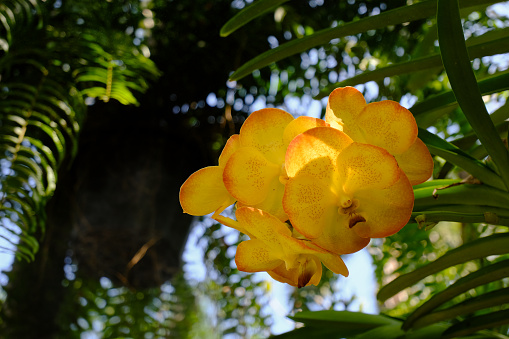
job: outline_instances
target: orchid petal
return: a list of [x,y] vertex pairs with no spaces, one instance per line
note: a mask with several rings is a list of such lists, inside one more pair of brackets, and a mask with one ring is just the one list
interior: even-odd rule
[[387,188],[380,190],[361,190],[355,193],[355,197],[360,200],[360,205],[356,211],[365,218],[366,222],[359,222],[352,228],[359,236],[364,237],[377,238],[389,236],[397,232],[407,223],[410,218],[413,206],[414,196],[412,187],[408,179],[405,175],[401,175],[398,181],[393,185]]
[[329,96],[328,103],[326,109],[325,121],[331,124],[331,126],[336,127],[348,135],[354,140],[360,142],[364,142],[364,138],[357,124],[357,119],[362,110],[367,104],[361,92],[352,87],[336,88]]
[[368,144],[363,144],[354,142],[340,153],[337,160],[337,167],[343,182],[343,189],[346,194],[352,194],[356,191],[362,189],[379,189],[387,187],[393,184],[399,179],[400,173],[398,165],[393,156],[384,149]]
[[299,267],[287,270],[284,264],[279,266],[272,270],[267,272],[271,277],[278,281],[289,284],[296,287],[303,287],[311,285],[318,285],[321,279],[322,273],[322,267],[319,261],[315,259],[312,259],[314,263],[314,267],[310,267],[312,270],[316,268],[316,270],[309,280],[305,285],[301,285],[302,279],[299,283],[300,273]]
[[257,149],[269,160],[275,163],[283,163],[286,146],[283,142],[283,134],[287,125],[294,119],[292,115],[280,109],[272,108],[266,108],[254,112],[246,119],[241,128],[240,133],[240,141],[242,146],[247,147],[253,147]]
[[255,148],[251,147],[240,147],[229,159],[225,167],[223,177],[224,184],[229,193],[244,205],[255,205],[262,202],[267,197],[270,192],[274,178],[278,178],[280,171],[280,166],[274,164],[267,160],[263,154]]
[[289,123],[286,127],[283,134],[283,141],[286,146],[298,135],[310,129],[317,127],[326,127],[327,123],[324,120],[316,118],[305,116],[300,116]]
[[315,239],[311,239],[312,243],[330,252],[338,254],[348,254],[356,252],[367,246],[370,242],[370,238],[360,237],[349,225],[349,217],[350,216],[338,213],[336,208],[336,214],[330,217],[330,223],[324,231],[321,236]]
[[210,166],[199,170],[191,175],[184,183],[181,187],[179,196],[181,205],[185,213],[197,216],[205,215],[216,211],[220,212],[235,202],[235,198],[230,195],[223,184],[223,169],[218,166]]
[[433,160],[427,147],[418,137],[408,150],[399,155],[394,155],[400,167],[404,172],[412,185],[416,185],[426,181],[432,176],[433,168]]
[[283,206],[293,226],[303,235],[310,240],[321,236],[324,231],[335,217],[337,213],[336,198],[335,194],[331,191],[330,186],[323,183],[312,176],[303,174],[294,178],[290,178],[285,187],[285,191],[283,199]]
[[258,239],[251,239],[240,243],[237,248],[235,257],[235,261],[238,269],[245,272],[256,272],[272,270],[282,263],[282,260],[275,256],[273,251],[268,248],[264,242]]
[[261,203],[253,205],[253,207],[263,210],[269,213],[277,218],[281,221],[285,221],[288,220],[288,216],[284,210],[282,203],[283,198],[285,189],[285,185],[281,184],[278,178],[275,177],[269,185],[269,193],[266,198]]
[[291,232],[284,222],[282,222],[272,215],[264,211],[250,207],[242,207],[236,210],[236,215],[238,222],[242,225],[244,229],[257,239],[264,241],[267,247],[279,254],[283,255],[284,240],[284,236],[291,237]]
[[344,275],[342,276],[348,277],[349,273],[348,269],[341,257],[338,255],[322,249],[311,242],[306,242],[306,246],[315,251],[315,254],[326,267],[334,273]]
[[227,162],[231,156],[240,146],[240,137],[238,134],[234,134],[229,138],[220,155],[219,158],[218,162],[220,167],[224,168]]
[[[394,155],[403,153],[414,143],[417,137],[418,130],[416,122],[411,112],[396,102],[388,100],[368,104],[359,115],[356,120],[357,125],[362,129],[366,142],[370,144],[384,148]],[[361,141],[356,139],[352,137],[356,141]]]
[[285,164],[287,174],[291,178],[299,174],[308,174],[312,175],[317,179],[330,181],[334,175],[334,169],[339,153],[353,142],[346,134],[336,129],[329,127],[317,127],[300,134],[294,138],[288,147],[286,155]]

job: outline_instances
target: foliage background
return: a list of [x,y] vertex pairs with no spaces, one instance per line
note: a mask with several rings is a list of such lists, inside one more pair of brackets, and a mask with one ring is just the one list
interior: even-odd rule
[[[270,284],[234,269],[233,258],[238,236],[204,218],[200,221],[204,231],[197,246],[203,250],[206,279],[196,282],[183,275],[181,256],[193,219],[181,213],[176,192],[187,176],[200,167],[214,164],[227,138],[238,131],[248,112],[267,106],[281,107],[295,115],[323,115],[327,93],[337,86],[358,85],[369,101],[391,99],[411,108],[420,127],[452,143],[446,145],[427,135],[426,143],[436,158],[434,179],[454,179],[433,184],[442,188],[471,174],[498,184],[501,179],[494,171],[484,144],[478,141],[467,118],[456,102],[439,54],[436,1],[284,1],[224,38],[219,35],[222,26],[241,10],[266,1],[210,1],[116,0],[87,2],[72,0],[7,0],[0,3],[0,227],[4,250],[17,256],[3,289],[0,316],[0,334],[6,338],[135,338],[266,337],[271,333]],[[507,274],[492,282],[479,283],[455,298],[444,298],[445,308],[479,296],[486,296],[466,314],[439,315],[425,330],[401,333],[401,322],[433,296],[470,273],[506,259],[508,244],[481,243],[479,248],[491,248],[473,258],[449,262],[408,289],[396,287],[398,294],[381,305],[381,312],[398,319],[364,317],[357,313],[298,313],[295,318],[307,325],[288,335],[294,338],[322,332],[347,337],[376,335],[375,330],[388,336],[438,334],[448,329],[477,329],[462,321],[485,315],[502,320],[482,332],[483,337],[507,335]],[[373,241],[369,249],[378,286],[426,265],[461,245],[507,231],[507,187],[493,185],[474,194],[459,191],[446,206],[431,206],[440,214],[433,221],[446,220],[429,230],[412,223],[390,238]],[[496,129],[507,141],[507,55],[508,6],[489,7],[498,1],[460,1],[462,24],[474,70]],[[294,310],[346,310],[353,301],[338,299],[338,278],[326,271],[319,287],[294,290],[289,298]],[[425,187],[416,192],[416,216],[428,213],[430,193]],[[267,60],[238,77],[244,63],[269,52]],[[401,15],[396,23],[377,15],[408,7],[412,16]],[[469,196],[473,206],[481,205],[481,212],[467,218],[460,207]],[[498,212],[500,227],[486,220],[485,210]],[[341,34],[333,30],[354,25],[358,28]],[[280,53],[289,43],[296,48],[292,53]],[[411,10],[411,4],[432,10]],[[452,336],[467,335],[453,331]]]

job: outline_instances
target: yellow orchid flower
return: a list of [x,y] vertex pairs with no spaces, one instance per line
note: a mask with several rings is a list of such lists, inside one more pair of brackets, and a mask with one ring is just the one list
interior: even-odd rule
[[400,167],[409,179],[412,185],[422,183],[431,177],[433,169],[433,161],[425,144],[417,137],[418,129],[412,113],[396,102],[388,100],[367,104],[362,94],[353,87],[336,88],[329,96],[325,119],[331,126],[339,129],[358,142],[371,144],[385,149],[395,157]]
[[218,166],[211,166],[203,168],[193,173],[184,183],[181,187],[179,195],[180,202],[184,212],[196,216],[202,216],[214,212],[214,215],[221,213],[227,207],[233,204],[236,200],[226,189],[223,182],[223,174],[226,163],[234,152],[239,148],[240,143],[239,135],[235,134],[229,138],[219,158],[219,162]]
[[248,235],[251,239],[240,243],[237,248],[235,261],[239,270],[247,272],[256,272],[267,271],[274,279],[300,288],[309,285],[317,285],[320,281],[322,274],[322,263],[333,272],[348,276],[348,270],[340,256],[325,250],[308,241],[293,237],[289,225],[281,221],[276,217],[264,211],[250,207],[242,207],[236,210],[236,221],[228,218],[220,218],[228,226],[236,229]]
[[283,199],[283,206],[294,228],[315,244],[333,253],[344,254],[356,252],[366,246],[372,237],[386,237],[399,231],[409,220],[413,206],[413,190],[407,176],[403,174],[393,156],[385,149],[369,144],[354,142],[348,135],[332,127],[318,127],[306,131],[293,139],[288,148],[285,161],[288,178]]
[[307,117],[301,117],[294,119],[292,115],[280,109],[274,108],[266,108],[252,113],[245,121],[240,131],[239,140],[239,147],[231,156],[226,164],[223,176],[224,185],[228,191],[238,202],[238,206],[252,206],[266,211],[276,216],[282,221],[289,219],[282,208],[282,199],[284,191],[284,185],[287,179],[284,163],[286,150],[291,140],[298,134],[308,129],[318,126],[327,126],[323,120]]

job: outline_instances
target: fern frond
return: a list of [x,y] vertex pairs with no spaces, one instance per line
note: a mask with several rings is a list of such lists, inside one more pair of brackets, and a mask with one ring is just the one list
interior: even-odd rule
[[34,28],[38,29],[42,28],[43,24],[42,8],[38,0],[4,0],[0,5],[0,50],[7,52],[13,40],[13,36],[26,30]]
[[38,241],[33,235],[44,232],[46,218],[45,213],[46,202],[52,195],[56,187],[58,170],[65,161],[76,152],[79,127],[83,119],[84,105],[80,94],[75,88],[60,85],[60,81],[53,80],[50,75],[42,74],[38,83],[20,82],[5,83],[0,86],[0,162],[1,169],[0,178],[0,228],[5,234],[4,240],[17,248],[15,252],[17,257],[31,260],[38,249]]
[[147,80],[159,77],[159,72],[153,62],[142,53],[131,41],[126,41],[126,36],[113,37],[107,36],[100,32],[90,31],[79,36],[78,45],[81,49],[80,53],[81,63],[73,72],[77,83],[81,89],[83,95],[107,102],[112,98],[125,105],[132,104],[138,105],[138,101],[135,96],[135,92],[144,93],[148,88]]

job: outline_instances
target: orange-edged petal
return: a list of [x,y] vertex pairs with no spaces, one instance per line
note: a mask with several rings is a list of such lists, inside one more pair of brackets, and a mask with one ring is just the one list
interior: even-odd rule
[[335,218],[337,213],[336,196],[331,190],[330,186],[312,176],[303,174],[305,175],[299,175],[294,178],[290,178],[286,184],[283,200],[283,206],[293,226],[300,233],[309,239],[319,238]]
[[256,205],[266,199],[271,190],[273,181],[278,179],[281,170],[280,166],[268,161],[264,155],[254,147],[241,147],[232,155],[226,164],[224,171],[223,178],[224,184],[229,193],[244,205]]
[[367,104],[361,92],[352,87],[336,88],[329,96],[328,103],[326,109],[325,121],[331,124],[332,127],[338,128],[350,136],[354,140],[360,142],[364,142],[362,133],[357,124],[356,120],[363,109]]
[[282,222],[274,216],[264,211],[250,207],[239,207],[236,212],[236,217],[238,221],[246,231],[250,233],[254,237],[264,242],[269,249],[280,256],[282,259],[284,254],[283,249],[285,239],[284,236],[291,237],[291,232],[284,222]]
[[279,178],[274,178],[269,186],[269,190],[270,194],[268,194],[265,200],[258,204],[251,206],[263,210],[269,213],[277,218],[281,221],[285,221],[289,219],[283,207],[282,202],[285,189],[285,185],[280,182]]
[[407,223],[410,218],[413,207],[414,199],[413,189],[408,179],[405,175],[401,175],[399,180],[393,185],[385,189],[379,190],[365,190],[359,191],[354,195],[360,202],[357,212],[364,217],[366,221],[357,223],[352,229],[361,237],[367,237],[376,238],[389,236],[397,232]]
[[311,242],[306,242],[306,246],[316,252],[315,254],[319,259],[328,269],[337,274],[340,274],[348,278],[349,273],[348,269],[341,257],[338,255],[322,249]]
[[223,168],[224,168],[227,162],[231,156],[240,146],[240,136],[237,134],[233,134],[228,140],[221,153],[219,157],[219,166]]
[[324,120],[316,118],[305,116],[300,116],[289,123],[285,129],[283,135],[283,140],[284,144],[288,145],[296,136],[310,129],[317,127],[326,127],[328,124]]
[[336,209],[336,214],[330,218],[330,223],[324,231],[321,236],[315,239],[311,239],[312,243],[326,250],[339,255],[353,253],[358,251],[367,246],[370,242],[370,238],[360,237],[349,225],[349,218],[347,215],[338,213]]
[[342,179],[344,191],[348,196],[361,189],[379,189],[387,187],[393,184],[399,179],[400,173],[398,165],[393,156],[384,149],[368,144],[363,144],[354,142],[339,154],[337,162],[337,167],[340,173],[339,175]]
[[274,252],[262,241],[258,239],[251,239],[240,243],[237,248],[235,257],[235,261],[238,269],[245,272],[256,272],[273,270],[284,262],[281,259],[274,255]]
[[246,119],[241,128],[240,133],[240,137],[241,145],[245,147],[253,147],[257,149],[271,161],[275,163],[283,164],[286,146],[283,142],[283,133],[288,124],[294,119],[292,115],[280,109],[272,108],[266,108],[254,112]]
[[[279,266],[272,270],[267,272],[271,277],[278,281],[297,287],[303,287],[311,285],[318,285],[321,279],[322,273],[322,267],[318,259],[311,259],[313,267],[308,267],[308,270],[310,273],[314,271],[314,273],[309,277],[302,276],[302,270],[298,267],[287,270],[284,264]],[[302,283],[309,278],[308,282],[304,284]]]
[[433,159],[426,145],[418,137],[409,149],[400,155],[395,155],[395,159],[397,160],[398,164],[410,181],[411,185],[416,185],[426,181],[431,177],[433,170]]
[[219,213],[235,202],[235,198],[230,195],[223,184],[223,169],[218,166],[210,166],[199,170],[191,175],[184,183],[181,187],[179,197],[181,205],[185,213],[197,216],[205,215],[217,211]]
[[[371,103],[365,107],[359,116],[357,117],[356,122],[363,132],[367,143],[381,147],[387,150],[394,155],[404,153],[414,142],[417,137],[418,129],[414,118],[410,111],[409,111],[398,103],[389,100],[379,102]],[[351,137],[356,141],[355,137]]]
[[316,179],[330,181],[335,173],[334,168],[336,164],[336,160],[340,152],[353,142],[346,134],[332,127],[317,127],[300,134],[294,138],[288,147],[285,160],[285,166],[287,174],[291,178],[297,175],[304,174],[313,175]]

